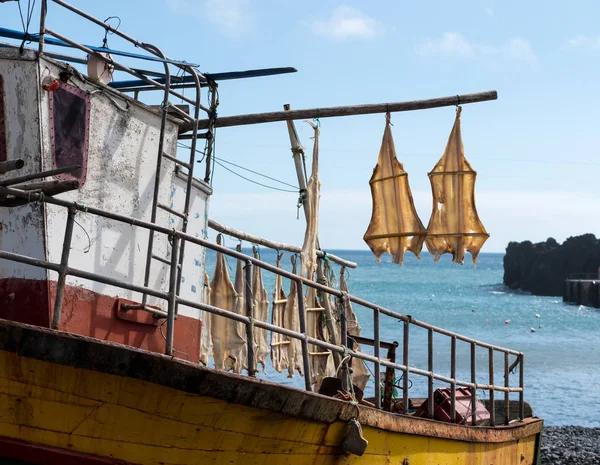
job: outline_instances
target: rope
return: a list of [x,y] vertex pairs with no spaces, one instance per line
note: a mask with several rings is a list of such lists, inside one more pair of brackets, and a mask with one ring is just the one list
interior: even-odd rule
[[30,0],[28,0],[26,20],[24,19],[23,14],[21,7],[21,1],[19,0],[17,3],[24,34],[24,37],[19,49],[20,54],[23,54],[25,44],[31,42],[31,37],[29,33],[29,28],[35,6],[36,0],[33,0],[33,4]]

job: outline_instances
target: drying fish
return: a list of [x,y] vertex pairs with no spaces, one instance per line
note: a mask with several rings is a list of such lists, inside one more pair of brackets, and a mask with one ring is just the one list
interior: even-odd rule
[[[237,261],[235,278],[234,282],[234,286],[237,296],[236,304],[234,308],[235,313],[242,315],[246,315],[246,284],[244,268],[244,262],[238,259]],[[235,373],[241,373],[243,369],[247,369],[247,344],[244,344],[237,355],[236,362],[232,368]],[[236,323],[238,335],[246,341],[246,336],[245,332],[246,328],[244,323],[238,322]],[[242,252],[241,244],[236,245],[236,252]],[[256,354],[256,349],[254,353]]]
[[[354,384],[364,391],[370,375],[364,361],[360,359],[353,358],[351,367],[353,371],[353,384]],[[344,313],[346,318],[347,330],[350,339],[353,336],[360,336],[361,330],[357,317],[352,308],[350,300],[345,303]],[[342,267],[340,271],[340,290],[348,295],[349,291],[345,275],[345,267]],[[360,352],[360,345],[354,342],[353,346],[355,351]]]
[[382,254],[386,252],[392,256],[392,263],[402,264],[404,255],[407,250],[413,252],[418,258],[422,248],[424,239],[427,232],[417,214],[414,204],[406,172],[396,156],[395,147],[390,126],[390,117],[389,112],[386,116],[386,125],[377,163],[369,182],[372,196],[373,207],[370,224],[363,238],[379,261]]
[[[201,316],[202,320],[201,337],[200,361],[204,366],[208,366],[209,360],[212,355],[213,346],[212,348],[211,327],[211,314],[207,312],[203,311]],[[211,304],[210,297],[210,293],[211,289],[208,275],[205,271],[204,275],[203,296],[203,303],[209,305]]]
[[[306,228],[303,246],[301,252],[301,275],[314,282],[314,277],[317,266],[317,259],[316,250],[318,246],[318,220],[320,189],[320,182],[318,176],[319,156],[319,129],[315,124],[309,121],[314,131],[314,141],[312,167],[306,193]],[[335,369],[330,351],[326,351],[314,345],[309,345],[309,353],[311,361],[311,381],[317,392],[324,376],[329,376],[335,373]],[[307,291],[306,306],[306,314],[307,332],[310,337],[317,338],[325,341],[323,312],[319,310],[320,306],[317,301],[317,294],[315,288],[309,287]]]
[[[275,332],[271,332],[271,359],[273,368],[279,373],[288,368],[288,352],[289,338],[281,334]],[[278,327],[284,327],[284,314],[287,300],[282,285],[282,276],[276,273],[275,280],[275,285],[273,295],[272,311],[271,320],[271,324]],[[281,260],[284,254],[282,253],[277,255],[277,260],[276,264],[277,268],[281,268]]]
[[[263,284],[261,268],[254,265],[252,279],[252,294],[254,302],[253,314],[253,318],[265,322],[268,320],[268,311],[269,307],[268,294]],[[256,348],[255,354],[256,358],[256,363],[261,365],[264,372],[266,360],[269,354],[269,347],[267,337],[267,330],[255,327],[254,330],[254,341]],[[253,247],[253,253],[255,258],[259,258],[257,247]]]
[[427,230],[426,247],[434,256],[434,261],[438,260],[442,254],[449,253],[453,255],[453,262],[463,264],[465,252],[470,252],[474,265],[481,248],[489,236],[481,222],[476,211],[474,189],[476,173],[465,158],[460,125],[461,107],[456,111],[456,118],[443,155],[429,174],[433,196],[433,209]]
[[[240,367],[241,363],[238,359],[243,351],[245,344],[244,333],[239,331],[238,322],[215,314],[211,314],[210,322],[215,368],[219,370],[228,370]],[[213,306],[230,311],[239,312],[239,297],[230,279],[224,254],[217,253],[215,270],[212,282],[210,284],[210,301]],[[217,238],[217,244],[221,244],[220,234]]]
[[[285,328],[293,331],[300,332],[297,285],[295,281],[290,281],[290,289],[285,306],[283,322]],[[293,378],[296,370],[301,375],[303,375],[303,363],[302,356],[301,341],[295,338],[289,338],[289,344],[287,344],[287,357],[288,361],[287,365],[288,373],[288,377]],[[291,256],[292,268],[292,273],[297,275],[297,267],[296,256]]]

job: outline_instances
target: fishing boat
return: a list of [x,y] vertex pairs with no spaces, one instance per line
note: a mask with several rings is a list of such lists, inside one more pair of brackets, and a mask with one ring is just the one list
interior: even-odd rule
[[[287,121],[296,162],[300,148],[293,127],[293,120],[426,109],[496,99],[495,91],[416,101],[217,117],[219,81],[295,72],[292,67],[205,75],[191,62],[172,59],[150,43],[143,42],[61,0],[41,1],[39,33],[0,28],[0,35],[8,40],[0,49],[0,464],[304,464],[537,464],[542,423],[524,399],[524,355],[518,351],[475,340],[389,310],[322,281],[291,273],[253,256],[207,240],[209,228],[278,250],[301,251],[300,247],[272,242],[209,219],[214,133],[221,127]],[[201,363],[203,335],[212,316],[238,323],[246,342],[262,331],[297,344],[304,390],[257,378],[256,345],[247,342],[238,372],[213,369]],[[254,268],[288,279],[298,298],[298,331],[255,317],[251,281]],[[245,280],[243,304],[237,312],[208,302],[204,289],[207,249],[243,263]],[[342,315],[335,322],[339,339],[317,338],[308,331],[305,293],[318,293],[323,305],[340,305],[341,315],[352,306],[361,306],[373,316],[373,334],[355,335]],[[53,10],[61,8],[136,47],[135,52],[85,45],[51,27]],[[316,388],[311,376],[315,352],[337,357],[339,369]],[[427,332],[427,368],[416,368],[412,362],[409,339],[416,330]],[[360,363],[370,365],[378,378],[359,392],[352,374]],[[451,373],[436,372],[434,342],[447,344]],[[466,346],[469,354],[469,380],[457,377],[457,360]],[[356,264],[319,250],[310,251],[322,260],[350,268]],[[380,339],[381,324],[396,324],[399,342]],[[426,396],[410,396],[410,381],[416,378],[426,379]],[[152,91],[162,94],[161,105],[146,105],[143,97]],[[202,164],[196,161],[199,142],[204,147]],[[145,70],[144,63],[161,67],[165,71]],[[204,91],[210,97],[208,107],[200,103]],[[189,150],[178,150],[179,141],[187,141]],[[15,4],[3,0],[0,11]]]

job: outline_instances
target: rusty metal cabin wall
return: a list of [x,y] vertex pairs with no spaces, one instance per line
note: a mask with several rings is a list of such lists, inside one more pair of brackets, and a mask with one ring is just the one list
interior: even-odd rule
[[[63,198],[135,218],[150,220],[160,131],[160,113],[111,90],[91,83],[74,74],[68,83],[87,93],[90,99],[90,116],[86,182],[79,190],[61,194]],[[70,258],[71,267],[120,279],[128,283],[143,284],[149,231],[80,212],[76,219]],[[67,214],[66,209],[48,204],[46,210],[47,259],[54,262],[60,261]],[[163,158],[158,201],[179,211],[183,210],[183,199],[177,193],[183,188],[181,180],[177,181],[173,162]],[[118,297],[141,302],[141,294],[69,276],[66,284],[86,289],[101,295]],[[188,247],[186,263],[193,260],[192,255],[201,260],[202,266],[184,266],[184,280],[192,295],[201,298],[200,286],[204,268],[204,252]],[[48,92],[41,92],[40,103],[43,138],[43,168],[52,168],[52,158]],[[149,287],[166,291],[168,287],[168,266],[153,259]],[[164,149],[166,153],[175,156],[177,148],[177,124],[168,120]],[[208,195],[199,190],[199,197],[194,202],[194,212],[198,212],[201,225],[194,224],[188,231],[194,233],[194,228],[206,229],[206,217],[204,210]],[[170,258],[170,246],[165,235],[155,234],[154,254],[166,258]],[[180,229],[182,220],[158,208],[156,223]],[[57,76],[63,68],[59,63],[43,58],[39,62],[39,72]],[[199,319],[199,311],[184,308],[181,314]],[[150,297],[147,303],[166,308],[164,301]],[[58,276],[50,271],[50,279],[55,282]],[[191,284],[196,286],[196,293],[192,293]]]
[[[38,69],[33,52],[27,51],[21,56],[17,50],[9,49],[0,49],[0,74],[3,79],[4,104],[7,156],[8,160],[23,159],[26,165],[20,170],[7,173],[0,178],[6,178],[39,172],[42,166],[40,146],[39,91]],[[0,249],[40,259],[45,259],[44,210],[40,204],[35,203],[13,208],[0,207]],[[17,291],[8,281],[21,280],[31,280],[40,281],[46,279],[46,270],[0,259],[0,294],[7,292],[12,295],[12,299],[20,299],[19,295],[13,295]]]

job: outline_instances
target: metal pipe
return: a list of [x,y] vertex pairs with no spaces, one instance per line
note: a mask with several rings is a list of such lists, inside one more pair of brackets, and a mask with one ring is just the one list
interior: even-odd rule
[[[288,119],[287,124],[288,132],[291,145],[291,149],[295,166],[300,194],[301,195],[307,191],[307,182],[305,170],[305,166],[303,162],[304,156],[304,151],[299,139],[294,122]],[[302,201],[305,217],[309,217],[307,212],[308,206],[307,202]],[[284,104],[284,111],[290,111],[291,107],[290,104]]]
[[58,330],[59,328],[64,294],[68,269],[68,264],[71,246],[73,230],[75,219],[76,211],[73,207],[68,210],[68,215],[67,219],[60,265],[57,282],[54,310],[52,324],[52,328]]
[[[294,253],[301,253],[301,247],[297,246],[269,240],[256,235],[250,234],[222,224],[210,218],[208,220],[208,226],[213,230],[253,243],[281,251],[288,251]],[[316,250],[316,254],[318,258],[322,258],[326,256],[329,260],[342,266],[349,268],[357,268],[357,264],[354,262],[348,261],[328,252],[324,252],[323,250]]]
[[6,187],[25,182],[46,177],[51,176],[67,173],[71,173],[81,168],[79,165],[72,165],[66,167],[58,168],[41,172],[20,176],[13,178],[0,181],[0,187]]
[[519,387],[522,389],[519,392],[519,404],[520,420],[523,420],[525,416],[524,399],[524,355],[522,352],[519,357],[520,361],[519,368]]
[[174,329],[177,301],[177,290],[178,271],[177,266],[179,255],[179,244],[180,240],[177,234],[172,235],[171,261],[170,265],[169,284],[168,314],[166,343],[165,354],[169,356],[173,356]]
[[403,375],[403,412],[406,416],[408,413],[409,407],[408,403],[409,399],[408,393],[409,385],[409,368],[408,370],[409,362],[409,331],[410,325],[409,321],[404,321],[403,348],[403,364],[405,368]]
[[[489,389],[490,408],[489,406],[490,414],[490,426],[495,426],[495,393],[494,389]],[[488,384],[494,386],[494,349],[489,349],[489,380]]]
[[303,364],[305,383],[305,389],[312,392],[311,372],[309,355],[308,340],[306,324],[306,318],[304,302],[302,282],[299,280],[295,280],[297,292],[299,319],[300,332],[304,337],[301,339]]
[[244,281],[245,291],[245,310],[248,321],[246,325],[247,353],[247,367],[248,375],[252,377],[256,376],[255,354],[254,339],[254,325],[253,306],[252,283],[252,263],[247,260],[244,267],[245,275]]
[[[2,186],[0,181],[0,194],[8,194],[34,201],[42,200],[47,203],[67,207],[74,206],[81,211],[122,222],[134,226],[143,227],[167,235],[171,234],[173,230],[149,222],[109,212],[90,206],[79,205],[74,202],[48,197],[40,198],[39,193],[28,193]],[[300,280],[303,284],[318,290],[321,290],[338,297],[343,294],[340,290],[328,287],[292,273],[255,258],[219,245],[193,235],[180,233],[181,238],[193,243],[238,259],[251,261],[253,265],[258,266],[263,269],[282,276],[292,280]],[[482,342],[411,318],[409,323],[427,329],[431,328],[437,333],[451,337],[455,337],[459,340],[469,343],[476,343],[479,347],[490,348],[507,354],[520,355],[519,351],[505,348]],[[369,309],[376,310],[397,320],[404,321],[409,321],[408,317],[379,306],[360,298],[347,294],[350,301]]]
[[[143,75],[130,68],[115,61],[109,59],[97,52],[92,50],[84,45],[78,43],[69,39],[53,30],[46,28],[46,33],[51,35],[67,43],[72,46],[98,58],[99,59],[109,63],[119,70],[129,73],[150,84],[153,85],[159,89],[164,91],[167,86],[159,83],[154,80]],[[170,89],[168,93],[190,104],[194,104],[194,101],[177,92]],[[206,107],[202,107],[203,110],[207,111]]]
[[[216,121],[216,127],[226,127],[292,120],[302,120],[316,118],[323,118],[393,112],[398,112],[419,110],[466,104],[498,99],[496,90],[477,93],[467,94],[421,100],[387,103],[346,106],[334,107],[322,107],[318,108],[282,111],[221,117]],[[199,129],[208,128],[209,120],[204,119],[199,121]],[[192,129],[184,124],[180,126],[180,132],[186,132]]]
[[378,309],[373,310],[374,332],[374,356],[376,360],[374,364],[374,368],[375,397],[375,402],[376,408],[381,409],[381,387],[380,374],[381,370],[380,359],[380,314]]
[[47,0],[42,0],[40,10],[40,22],[39,33],[38,50],[38,54],[42,54],[44,51],[44,38],[46,29],[45,27],[47,12]]
[[18,160],[14,160],[0,161],[0,174],[4,174],[10,171],[17,170],[23,168],[25,162],[21,159],[16,159]]
[[471,382],[474,386],[471,390],[471,422],[472,426],[476,426],[477,422],[477,400],[476,396],[477,392],[476,377],[476,345],[472,343],[471,346]]
[[[505,419],[504,423],[508,426],[510,419],[510,393],[507,391],[505,391],[504,401]],[[504,382],[505,388],[510,387],[509,378],[509,372],[510,374],[509,365],[509,354],[505,352],[504,357]]]
[[[341,333],[340,342],[343,347],[347,347],[348,343],[348,338],[347,323],[345,313],[346,310],[345,307],[347,300],[342,297],[338,298],[342,301],[342,309],[340,313],[340,331]],[[351,387],[348,383],[348,364],[344,356],[342,356],[341,363],[341,371],[342,373],[341,382],[342,392],[349,392]],[[324,298],[329,299],[327,293]]]
[[428,369],[431,374],[428,380],[428,417],[433,419],[434,409],[434,381],[433,377],[434,365],[434,355],[433,351],[434,339],[434,334],[432,329],[428,329]]
[[454,335],[451,338],[451,387],[451,400],[450,415],[452,423],[456,423],[456,345],[457,339]]

